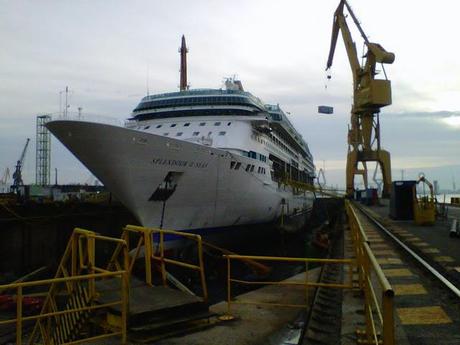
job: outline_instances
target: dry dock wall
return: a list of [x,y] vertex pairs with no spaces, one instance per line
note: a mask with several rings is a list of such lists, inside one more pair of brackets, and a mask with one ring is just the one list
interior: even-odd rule
[[0,205],[0,283],[6,281],[46,265],[53,273],[65,249],[68,240],[74,228],[79,227],[97,232],[104,235],[119,237],[123,226],[127,224],[137,224],[137,222],[127,209],[118,203],[104,204],[76,203],[52,203],[47,204],[29,203],[21,205]]

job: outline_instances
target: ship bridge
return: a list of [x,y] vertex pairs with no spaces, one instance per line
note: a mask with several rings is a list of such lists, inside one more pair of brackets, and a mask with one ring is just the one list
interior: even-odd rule
[[144,97],[140,103],[133,111],[133,119],[140,120],[154,119],[174,117],[229,115],[256,115],[262,113],[267,116],[266,110],[262,102],[251,94],[247,92],[238,90],[208,89],[199,89],[197,90],[187,90],[179,92],[159,94]]

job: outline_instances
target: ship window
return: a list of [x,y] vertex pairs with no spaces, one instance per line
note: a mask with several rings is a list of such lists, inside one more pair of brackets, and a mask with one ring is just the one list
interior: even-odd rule
[[251,165],[249,164],[247,165],[245,170],[246,170],[248,173],[251,167]]
[[163,126],[160,124],[155,127],[157,128],[161,128]]
[[205,124],[207,123],[203,122],[198,125],[200,126],[205,126]]
[[190,126],[190,123],[186,123],[185,122],[184,127],[186,127]]
[[145,126],[144,128],[145,130],[150,128],[150,126]]
[[255,167],[254,165],[251,165],[251,170],[249,171],[253,172]]
[[220,126],[221,124],[221,122],[215,122],[214,125],[216,126]]
[[209,131],[208,134],[209,137],[212,133],[212,131]]
[[179,132],[175,135],[178,136],[182,136],[183,132]]
[[169,135],[169,133],[165,133],[162,135],[167,136]]
[[237,162],[235,168],[235,170],[238,170],[240,168],[241,164],[241,162]]
[[200,132],[193,132],[193,136],[198,136]]
[[227,126],[230,126],[231,124],[231,122],[229,122],[228,121]]
[[235,167],[236,163],[235,161],[231,161],[231,163],[230,168],[233,169]]
[[175,127],[177,125],[175,124],[171,124],[170,127]]
[[221,131],[220,133],[219,131],[219,136],[223,136],[227,133],[225,131]]
[[257,157],[257,153],[253,151],[249,151],[248,156],[248,157],[256,159]]
[[261,171],[261,167],[258,167],[258,172],[260,175]]

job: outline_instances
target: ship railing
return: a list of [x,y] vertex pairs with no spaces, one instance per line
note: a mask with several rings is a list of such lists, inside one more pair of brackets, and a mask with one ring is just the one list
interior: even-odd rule
[[[310,289],[319,287],[341,289],[351,289],[354,287],[353,282],[353,268],[356,264],[356,260],[352,259],[332,259],[310,258],[288,257],[254,256],[246,255],[223,255],[227,262],[227,317],[232,318],[232,306],[238,304],[251,304],[275,307],[309,308],[311,302]],[[240,279],[233,277],[232,263],[236,261],[243,261],[250,260],[290,264],[303,265],[305,268],[304,276],[297,279],[289,279],[281,281],[268,281],[256,280],[258,281]],[[231,287],[236,284],[250,286],[256,285],[261,286],[273,285],[276,286],[284,286],[288,288],[304,289],[304,303],[297,303],[263,302],[241,299],[243,298],[234,299],[232,295],[233,287]],[[344,283],[337,283],[317,282],[313,273],[309,272],[310,268],[325,264],[334,265],[342,265],[348,267],[348,277]]]
[[[127,244],[129,249],[130,255],[128,271],[132,271],[136,260],[143,259],[145,268],[145,280],[148,285],[153,286],[154,282],[154,272],[159,270],[159,280],[164,286],[168,286],[168,281],[172,281],[176,286],[187,291],[188,289],[170,275],[166,268],[167,265],[170,265],[197,272],[201,283],[202,297],[203,301],[207,303],[208,295],[203,255],[203,243],[200,235],[178,231],[129,225],[123,228],[122,238]],[[175,256],[174,247],[171,247],[171,242],[175,243],[177,247],[194,244],[195,248],[188,246],[188,252],[196,252],[195,262],[179,259]],[[116,250],[111,258],[109,266],[117,265],[119,252]]]
[[314,192],[320,194],[331,197],[338,198],[342,198],[345,196],[342,192],[335,189],[327,188],[322,187],[313,185],[287,178],[282,178],[279,183],[284,186],[291,186],[295,192],[306,191]]
[[75,112],[69,112],[66,114],[60,114],[53,116],[53,120],[62,120],[91,122],[94,123],[106,124],[116,126],[123,127],[126,121],[119,118],[97,114],[93,114],[83,113],[83,114]]
[[[27,338],[27,344],[78,344],[85,342],[98,341],[106,338],[120,337],[121,343],[125,343],[127,334],[126,329],[129,298],[129,278],[127,268],[127,262],[128,254],[126,244],[122,240],[98,235],[92,231],[76,228],[73,232],[69,241],[54,278],[32,281],[17,282],[0,286],[2,302],[6,302],[14,317],[0,320],[0,328],[4,333],[15,332],[16,344],[23,344]],[[104,242],[104,246],[110,245],[121,246],[124,258],[123,267],[114,271],[110,271],[96,264],[96,243]],[[112,307],[118,307],[121,311],[119,328],[99,328],[100,332],[88,333],[84,331],[92,313],[108,312]],[[120,298],[113,298],[109,301],[103,302],[97,301],[102,293],[98,284],[102,280],[113,279]]]
[[394,291],[372,251],[362,223],[357,215],[355,208],[349,200],[345,200],[345,204],[355,257],[357,261],[359,287],[364,294],[365,330],[359,330],[358,335],[364,336],[366,344],[385,345],[395,345],[394,322]]

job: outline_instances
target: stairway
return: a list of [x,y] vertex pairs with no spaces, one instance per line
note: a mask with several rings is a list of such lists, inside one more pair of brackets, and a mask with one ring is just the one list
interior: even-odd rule
[[[215,315],[209,312],[208,305],[200,298],[172,288],[164,286],[150,286],[131,276],[130,287],[128,326],[129,338],[137,343],[147,342],[174,334],[189,332],[191,328],[204,327],[211,324],[207,321]],[[101,303],[109,303],[120,298],[119,295],[119,282],[114,279],[107,279],[96,283],[98,292],[101,292],[98,301]],[[115,306],[109,309],[115,318],[120,317],[121,313],[121,306]]]
[[[90,316],[90,312],[84,310],[82,311],[77,311],[61,315],[55,317],[55,325],[51,335],[50,344],[54,345],[67,343],[78,339],[79,335]],[[91,305],[92,299],[89,294],[87,287],[81,284],[75,284],[75,290],[69,297],[65,305],[64,310],[80,309]]]

